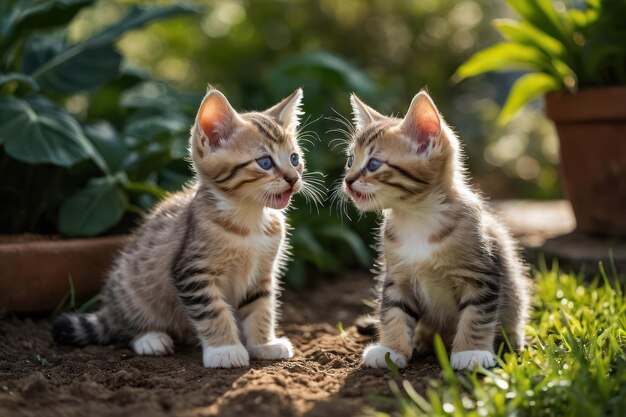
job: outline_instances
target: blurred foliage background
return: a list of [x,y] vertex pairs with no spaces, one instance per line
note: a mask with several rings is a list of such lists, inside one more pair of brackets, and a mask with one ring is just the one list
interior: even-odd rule
[[[341,124],[324,116],[341,116],[350,119],[349,92],[353,92],[383,113],[401,115],[406,111],[413,95],[426,86],[448,122],[460,133],[473,180],[489,198],[558,198],[557,169],[558,147],[553,127],[542,115],[540,102],[527,107],[507,127],[496,127],[496,117],[515,75],[486,75],[457,84],[450,81],[454,71],[475,51],[500,39],[489,23],[495,17],[514,16],[502,0],[339,0],[208,0],[191,2],[201,10],[197,14],[170,19],[124,35],[117,45],[123,57],[123,76],[102,88],[80,92],[62,99],[62,104],[80,121],[94,123],[105,120],[133,143],[133,130],[128,128],[129,109],[133,109],[134,132],[144,138],[159,134],[168,144],[168,164],[158,164],[140,180],[166,190],[179,188],[190,175],[183,158],[186,133],[208,82],[222,90],[237,110],[265,109],[300,85],[304,88],[304,108],[308,122],[306,130],[315,132],[321,140],[308,148],[307,161],[309,171],[324,171],[328,188],[341,174],[346,159],[340,150],[329,145]],[[371,262],[375,215],[343,217],[325,205],[318,212],[299,199],[289,213],[293,230],[294,261],[289,267],[288,282],[298,286],[358,265],[368,267]],[[172,3],[127,0],[101,1],[81,11],[67,29],[67,38],[76,43],[116,21],[133,5]],[[145,211],[156,199],[155,193],[146,193],[139,198],[139,207]],[[135,223],[137,210],[130,210],[124,221],[113,230],[122,230]],[[150,143],[140,152],[150,152]]]

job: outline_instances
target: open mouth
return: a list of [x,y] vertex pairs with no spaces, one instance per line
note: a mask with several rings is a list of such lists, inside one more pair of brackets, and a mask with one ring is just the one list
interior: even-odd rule
[[270,200],[269,205],[272,208],[279,209],[283,209],[288,205],[293,192],[292,188],[280,193],[274,194]]
[[360,203],[366,201],[368,197],[368,195],[357,191],[351,187],[347,186],[348,190],[350,194],[357,203]]

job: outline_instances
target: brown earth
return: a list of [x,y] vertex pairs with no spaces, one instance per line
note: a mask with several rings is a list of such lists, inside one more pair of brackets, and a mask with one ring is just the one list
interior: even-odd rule
[[[372,281],[368,274],[357,273],[347,278],[326,284],[314,290],[285,290],[281,329],[292,341],[296,349],[296,356],[288,361],[253,361],[248,369],[212,370],[202,368],[200,349],[182,347],[172,356],[161,358],[139,357],[127,348],[109,346],[103,347],[70,348],[57,346],[50,338],[48,319],[6,318],[0,322],[0,416],[163,416],[319,416],[323,417],[360,415],[369,408],[391,412],[398,410],[389,387],[392,376],[389,370],[362,369],[360,354],[369,340],[357,335],[352,324],[357,316],[371,310],[362,301],[371,298]],[[404,375],[419,391],[423,391],[429,379],[440,376],[440,370],[434,357],[415,357]],[[338,321],[345,323],[346,331],[342,336],[337,326]]]

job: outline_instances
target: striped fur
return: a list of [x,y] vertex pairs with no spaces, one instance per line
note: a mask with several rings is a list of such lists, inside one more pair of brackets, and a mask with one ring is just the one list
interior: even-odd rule
[[[368,347],[364,353],[365,365],[385,367],[384,354],[390,351],[398,366],[405,366],[415,350],[426,351],[431,350],[433,334],[439,333],[452,351],[452,365],[457,369],[495,366],[494,349],[501,340],[501,327],[515,350],[524,346],[524,329],[528,315],[530,286],[526,271],[508,232],[486,208],[481,197],[467,185],[461,159],[458,139],[442,119],[432,101],[424,91],[417,95],[404,119],[384,117],[352,96],[356,128],[348,149],[354,163],[346,171],[343,187],[358,208],[363,211],[382,210],[383,218],[380,230],[379,285],[379,343]],[[367,168],[371,157],[381,161],[380,167],[372,171]],[[366,320],[360,326],[362,333],[370,333],[373,322]]]
[[[53,334],[56,342],[75,345],[129,343],[138,354],[166,354],[171,352],[173,341],[199,341],[203,348],[203,360],[206,367],[247,366],[249,358],[274,359],[289,358],[293,353],[289,340],[275,336],[278,305],[279,281],[287,254],[287,228],[284,215],[277,204],[285,205],[290,195],[300,190],[304,168],[296,130],[302,94],[300,90],[267,111],[238,114],[230,106],[222,94],[210,89],[202,104],[190,137],[190,152],[197,178],[196,185],[167,197],[147,216],[130,244],[120,254],[103,291],[103,308],[94,314],[65,314],[53,323]],[[255,160],[263,156],[271,156],[274,166],[266,171]],[[290,158],[296,152],[300,163],[294,167]]]

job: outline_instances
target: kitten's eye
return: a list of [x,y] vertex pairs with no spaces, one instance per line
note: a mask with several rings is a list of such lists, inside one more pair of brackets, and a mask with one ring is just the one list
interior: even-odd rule
[[352,155],[350,155],[347,160],[347,167],[350,168],[353,164],[354,160],[354,156]]
[[273,161],[272,161],[271,157],[268,156],[264,156],[257,159],[256,160],[257,164],[262,168],[265,170],[267,170],[271,169],[274,165]]
[[299,165],[299,155],[295,153],[293,153],[290,158],[291,164],[295,167]]
[[379,160],[374,158],[371,158],[368,163],[366,169],[372,172],[377,170],[382,164],[383,163]]

